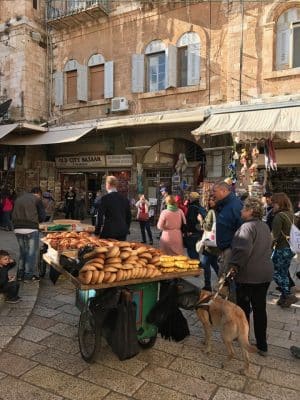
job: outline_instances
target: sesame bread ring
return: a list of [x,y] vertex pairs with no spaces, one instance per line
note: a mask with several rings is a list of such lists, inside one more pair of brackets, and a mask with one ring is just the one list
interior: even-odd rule
[[105,263],[106,264],[112,264],[121,263],[122,261],[120,257],[113,257],[109,258],[106,258]]
[[111,283],[115,281],[116,281],[116,277],[117,277],[116,273],[111,273],[111,275],[107,281],[107,283]]
[[124,265],[123,263],[121,269],[126,270],[132,270],[133,269],[133,265],[128,263],[124,263]]
[[97,271],[93,271],[93,276],[92,274],[91,282],[89,283],[93,284],[96,284],[98,281],[99,275],[99,271],[95,270]]
[[119,256],[120,252],[119,248],[116,246],[112,246],[108,251],[106,257],[109,258],[115,257]]
[[148,248],[145,246],[140,246],[142,247],[137,248],[136,253],[137,251],[137,255],[138,255],[140,254],[148,251]]
[[99,271],[99,274],[97,283],[100,284],[103,282],[104,276],[105,275],[104,271]]
[[124,271],[120,269],[119,269],[116,274],[116,281],[122,281],[124,276]]
[[80,270],[80,272],[92,271],[96,270],[96,267],[90,264],[86,265],[84,265]]
[[93,274],[93,271],[89,270],[90,271],[87,271],[83,274],[81,276],[82,282],[85,284],[90,284]]
[[85,265],[92,264],[95,262],[98,263],[104,264],[104,259],[99,257],[95,258],[91,258],[93,259],[87,261],[86,263],[85,261]]
[[126,259],[131,256],[131,252],[127,251],[121,251],[120,256],[120,257],[122,260]]
[[118,272],[119,269],[111,266],[107,266],[107,264],[104,268],[104,272]]
[[190,259],[186,256],[182,256],[178,255],[180,256],[175,256],[173,257],[175,261],[186,261]]
[[118,242],[117,246],[121,249],[123,248],[130,247],[130,243],[125,241],[122,241]]
[[111,272],[104,272],[103,282],[107,283],[111,275]]

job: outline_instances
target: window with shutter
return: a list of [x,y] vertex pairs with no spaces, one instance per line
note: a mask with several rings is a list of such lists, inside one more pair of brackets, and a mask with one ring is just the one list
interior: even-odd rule
[[70,71],[66,72],[66,78],[67,84],[66,82],[67,94],[67,104],[77,103],[77,70],[73,70],[75,71]]
[[184,87],[182,86],[198,85],[200,81],[200,39],[197,33],[193,32],[185,32],[179,39],[177,43],[178,51],[177,62],[177,66],[178,86]]
[[133,54],[132,57],[132,92],[135,93],[143,93],[144,91],[144,77],[145,73],[144,56],[143,54]]
[[292,48],[293,54],[293,58],[292,67],[295,68],[300,67],[300,23],[296,24],[293,24],[293,31],[292,29],[293,37],[293,50]]
[[175,87],[177,86],[177,50],[176,46],[172,45],[169,45],[166,51],[166,88]]
[[183,87],[187,86],[187,46],[183,47],[178,48],[178,85],[179,87]]
[[147,55],[147,88],[149,92],[159,91],[165,89],[165,77],[166,73],[165,56],[165,52]]
[[58,106],[62,106],[64,103],[64,89],[63,72],[59,71],[58,71],[54,74],[55,94],[55,105]]
[[89,68],[89,99],[92,100],[104,99],[104,64],[100,65],[97,65]]
[[114,96],[114,65],[113,61],[109,61],[104,63],[104,96],[106,99],[113,98]]
[[298,7],[289,9],[281,15],[278,19],[276,29],[276,70],[282,70],[290,68],[295,68],[300,66],[299,29],[300,13],[300,8]]

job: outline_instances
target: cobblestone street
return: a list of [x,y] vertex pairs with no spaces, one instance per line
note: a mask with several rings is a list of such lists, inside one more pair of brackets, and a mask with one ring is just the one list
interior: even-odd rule
[[[148,350],[143,350],[135,357],[121,363],[107,345],[103,345],[97,361],[93,364],[86,364],[80,357],[77,336],[77,328],[79,317],[79,312],[74,305],[75,293],[74,287],[61,277],[55,287],[47,277],[38,284],[23,285],[21,289],[22,302],[13,306],[0,302],[0,400],[17,400],[99,399],[113,400],[134,399],[153,400],[161,399],[190,400],[194,398],[220,400],[229,399],[233,400],[240,399],[250,400],[259,399],[279,400],[283,399],[298,400],[300,396],[300,363],[289,354],[289,347],[296,344],[300,345],[300,306],[295,305],[288,309],[281,309],[275,304],[276,298],[270,294],[268,304],[269,329],[268,329],[270,349],[267,357],[251,354],[250,376],[243,376],[238,372],[242,365],[240,349],[237,345],[237,358],[223,369],[222,364],[226,358],[226,350],[217,332],[214,336],[214,351],[209,355],[203,354],[201,341],[204,333],[193,311],[186,313],[191,333],[183,342],[178,343],[166,341],[158,338],[154,347]],[[1,244],[17,254],[13,234],[0,231]],[[138,230],[135,223],[130,239],[138,239]]]

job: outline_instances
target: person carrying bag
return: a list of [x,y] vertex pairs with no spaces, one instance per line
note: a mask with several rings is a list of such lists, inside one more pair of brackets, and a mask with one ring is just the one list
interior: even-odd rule
[[150,245],[153,245],[153,239],[150,224],[149,207],[150,203],[145,198],[144,194],[140,194],[139,197],[139,201],[137,201],[136,206],[138,210],[137,213],[137,220],[139,221],[142,239],[142,243],[147,243],[146,238],[146,230],[148,235]]

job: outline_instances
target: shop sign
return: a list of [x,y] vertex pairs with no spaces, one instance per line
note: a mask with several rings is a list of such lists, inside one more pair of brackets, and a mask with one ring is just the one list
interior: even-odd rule
[[132,156],[131,154],[127,154],[123,155],[107,155],[106,158],[106,163],[107,167],[115,167],[132,166],[133,163]]
[[80,155],[76,156],[56,157],[55,160],[56,167],[61,168],[78,168],[85,167],[90,168],[101,167],[105,167],[105,156],[103,155]]

